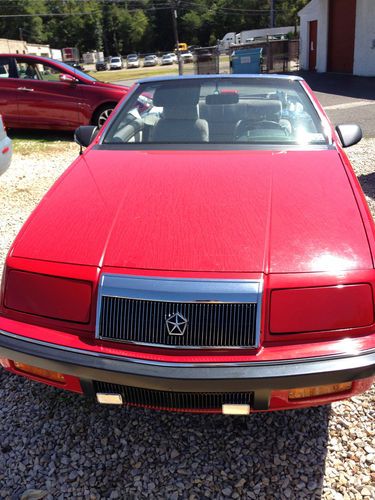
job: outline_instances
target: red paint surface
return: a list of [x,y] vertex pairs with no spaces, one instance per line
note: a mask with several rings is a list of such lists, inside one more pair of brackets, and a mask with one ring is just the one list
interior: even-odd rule
[[[6,279],[10,270],[14,269],[92,282],[93,300],[88,323],[83,326],[9,310],[0,303],[0,329],[28,338],[92,352],[130,357],[152,361],[209,363],[273,361],[322,357],[338,354],[353,356],[375,347],[375,328],[372,309],[360,305],[361,300],[368,304],[375,284],[374,262],[375,232],[372,218],[357,180],[342,149],[336,144],[337,149],[307,151],[99,151],[90,147],[55,184],[22,229],[8,256]],[[191,278],[247,278],[264,280],[260,347],[255,350],[171,350],[98,341],[94,337],[97,284],[100,272]],[[346,286],[352,294],[343,301],[330,295],[317,299],[323,304],[334,300],[333,309],[338,313],[345,306],[344,319],[335,323],[326,307],[308,308],[314,292],[308,290],[308,301],[297,297],[289,305],[284,296],[277,306],[278,320],[290,326],[288,332],[272,334],[271,290],[313,287],[320,289]],[[372,378],[355,382],[351,393],[290,403],[286,391],[273,391],[270,409],[293,408],[325,403],[358,393],[370,387]],[[315,318],[306,318],[307,322],[318,324],[320,330],[293,334],[293,310],[296,306],[303,309],[299,319],[314,312]]]
[[77,349],[150,361],[176,363],[182,362],[193,363],[259,362],[281,360],[289,360],[297,358],[313,358],[322,356],[341,355],[353,356],[363,351],[375,348],[374,326],[360,332],[342,331],[337,335],[327,332],[321,332],[313,338],[303,335],[296,335],[283,338],[277,337],[273,342],[268,340],[257,350],[238,349],[234,350],[227,349],[203,350],[178,350],[135,346],[131,345],[105,341],[96,341],[93,335],[78,335],[51,328],[43,327],[21,321],[0,317],[0,329],[31,339]]
[[99,151],[91,149],[57,182],[28,222],[26,229],[16,243],[13,252],[14,256],[84,265],[176,271],[289,273],[372,268],[372,260],[360,213],[343,165],[336,151],[286,152],[252,151],[178,151],[174,152],[136,151]]
[[311,71],[315,71],[316,69],[317,53],[317,45],[318,25],[318,21],[310,21],[309,24],[309,70]]
[[356,35],[356,8],[357,0],[346,0],[343,4],[342,0],[329,0],[329,18],[328,41],[327,47],[328,51],[328,71],[344,73],[353,73],[354,50]]
[[374,304],[371,286],[367,284],[357,284],[355,285],[343,285],[335,287],[323,287],[277,290],[273,291],[271,295],[270,320],[270,329],[272,333],[286,333],[335,330],[369,326],[374,322]]
[[89,322],[92,296],[92,288],[90,282],[68,279],[59,277],[33,273],[10,270],[7,277],[5,292],[5,307],[18,311],[26,312],[31,314],[81,323],[85,323]]
[[[10,127],[35,128],[73,130],[80,125],[90,124],[96,110],[101,106],[108,103],[117,104],[128,91],[128,87],[97,81],[93,81],[83,75],[75,73],[74,69],[62,65],[57,61],[47,58],[29,55],[13,54],[0,54],[0,57],[6,57],[15,58],[19,61],[28,62],[43,63],[65,74],[72,76],[79,81],[75,83],[18,78],[0,78],[0,106],[6,125]],[[19,90],[25,88],[30,90]]]

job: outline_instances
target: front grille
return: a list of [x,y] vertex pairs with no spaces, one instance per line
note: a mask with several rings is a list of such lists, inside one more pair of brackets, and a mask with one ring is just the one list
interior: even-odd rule
[[96,393],[117,394],[121,394],[124,404],[153,408],[175,410],[213,410],[222,411],[222,404],[244,404],[251,405],[253,393],[249,392],[221,393],[198,393],[176,392],[162,391],[133,387],[98,381],[94,381],[94,389]]
[[[102,296],[101,309],[98,328],[98,334],[99,338],[117,341],[141,343],[151,345],[158,345],[174,347],[256,347],[257,303],[192,303],[153,301],[115,297]],[[166,320],[176,313],[181,314],[188,322],[185,330],[182,335],[172,335],[168,332]]]

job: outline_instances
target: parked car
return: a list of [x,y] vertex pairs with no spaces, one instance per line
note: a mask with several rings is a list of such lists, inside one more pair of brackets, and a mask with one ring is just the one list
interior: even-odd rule
[[12,143],[11,139],[7,136],[5,128],[0,114],[0,175],[4,173],[10,165],[12,154]]
[[144,57],[143,65],[144,67],[151,66],[155,66],[159,64],[159,61],[157,56],[155,55],[148,55]]
[[105,71],[109,70],[109,63],[107,61],[103,60],[99,61],[97,61],[95,67],[96,65],[96,71]]
[[172,65],[174,64],[174,60],[170,54],[164,54],[161,59],[161,65]]
[[92,397],[101,402],[177,411],[199,411],[235,414],[306,407],[350,397],[369,389],[375,377],[374,289],[375,228],[362,191],[343,148],[359,142],[362,130],[356,125],[339,125],[335,130],[306,83],[299,76],[215,75],[143,80],[134,87],[99,133],[93,125],[78,128],[75,137],[80,146],[89,146],[45,196],[15,240],[6,260],[0,303],[0,361],[10,372]]
[[191,63],[195,60],[194,59],[192,52],[188,51],[181,53],[181,58],[184,63]]
[[65,63],[73,68],[83,72],[85,71],[85,68],[78,62],[67,62]]
[[127,68],[139,68],[140,66],[140,59],[137,54],[131,54],[127,56]]
[[0,104],[5,124],[9,127],[73,130],[79,125],[94,124],[100,127],[120,100],[128,92],[128,87],[101,82],[88,74],[82,72],[62,62],[47,58],[28,55],[6,54],[0,54],[0,67],[6,71],[9,76],[0,79]]
[[114,56],[116,57],[111,57],[109,63],[110,70],[115,70],[124,68],[123,67],[123,62],[121,57],[119,56]]
[[168,54],[172,59],[175,64],[176,62],[177,64],[178,60],[176,53],[172,52]]

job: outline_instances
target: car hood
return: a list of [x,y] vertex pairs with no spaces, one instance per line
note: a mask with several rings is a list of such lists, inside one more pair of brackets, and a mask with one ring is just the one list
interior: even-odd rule
[[128,92],[129,88],[130,87],[116,84],[114,84],[100,81],[96,81],[92,83],[95,87],[101,87],[109,89],[117,90],[122,92],[125,94]]
[[15,244],[13,256],[97,266],[179,271],[278,273],[372,268],[372,261],[364,227],[357,204],[339,155],[336,150],[295,151],[120,151],[91,149],[70,168],[44,198]]

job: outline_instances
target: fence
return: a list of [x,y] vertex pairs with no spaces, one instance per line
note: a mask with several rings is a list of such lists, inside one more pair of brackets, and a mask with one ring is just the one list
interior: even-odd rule
[[299,69],[299,39],[291,40],[271,40],[263,42],[254,43],[243,45],[236,45],[232,46],[232,49],[239,48],[262,48],[262,59],[261,72],[266,73],[278,73],[298,71]]
[[220,57],[219,51],[217,45],[212,47],[208,47],[196,49],[194,51],[194,60],[195,74],[216,74],[220,72]]

